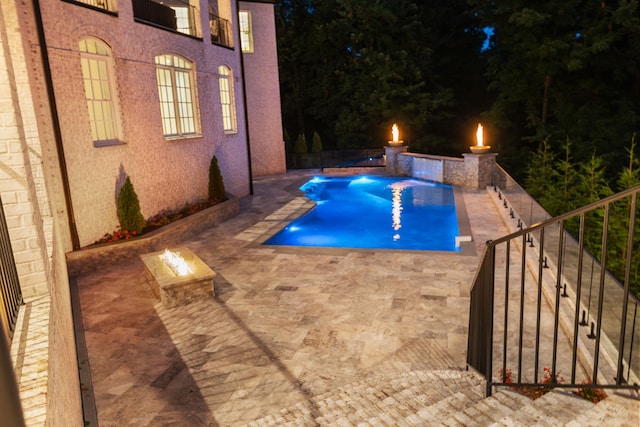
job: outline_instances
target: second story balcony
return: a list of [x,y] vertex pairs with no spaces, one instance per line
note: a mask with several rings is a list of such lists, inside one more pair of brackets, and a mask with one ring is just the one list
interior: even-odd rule
[[209,19],[211,38],[211,42],[214,44],[230,48],[233,48],[233,36],[231,28],[231,23],[226,19],[222,18],[218,16],[211,10],[209,12]]
[[198,19],[198,9],[186,0],[167,0],[163,1],[147,0],[132,0],[134,16],[136,21],[145,23],[165,29],[195,37],[200,37],[201,35],[197,25]]

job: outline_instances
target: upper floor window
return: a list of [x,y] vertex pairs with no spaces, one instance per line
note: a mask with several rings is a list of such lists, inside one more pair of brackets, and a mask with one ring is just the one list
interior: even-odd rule
[[155,57],[159,98],[164,136],[176,136],[193,135],[199,133],[199,124],[197,118],[198,107],[196,100],[194,69],[192,63],[182,57],[174,55],[160,55]]
[[220,95],[222,110],[223,129],[227,133],[233,133],[237,132],[235,102],[233,88],[233,77],[232,70],[227,66],[223,65],[218,68],[219,77]]
[[114,65],[109,46],[96,39],[89,38],[79,41],[79,47],[81,58],[81,66],[93,142],[95,146],[120,143],[121,137],[119,122],[119,112],[113,75]]
[[96,9],[103,11],[115,13],[117,9],[116,10],[117,4],[117,0],[63,0],[70,3],[75,3],[88,6],[91,8]]
[[239,20],[240,32],[241,46],[242,52],[247,53],[253,53],[253,37],[252,30],[251,15],[250,11],[242,10],[239,13]]

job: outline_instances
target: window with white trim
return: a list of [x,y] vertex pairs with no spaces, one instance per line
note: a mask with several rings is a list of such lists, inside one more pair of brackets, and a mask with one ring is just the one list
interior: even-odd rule
[[250,11],[245,10],[241,10],[239,13],[239,22],[240,32],[241,48],[243,53],[253,53],[254,49],[253,42],[251,15]]
[[195,76],[193,66],[191,62],[179,56],[167,54],[156,56],[155,59],[159,98],[164,136],[169,137],[194,135],[199,134],[198,108],[196,100],[195,85],[194,86]]
[[227,65],[218,66],[220,93],[220,98],[222,110],[222,114],[223,128],[226,133],[236,133],[237,131],[235,103],[233,87],[233,74],[231,69]]
[[105,43],[93,38],[86,38],[79,41],[81,68],[88,111],[92,138],[95,146],[111,145],[122,143],[122,137],[119,124],[119,111],[114,81],[114,64],[110,49]]

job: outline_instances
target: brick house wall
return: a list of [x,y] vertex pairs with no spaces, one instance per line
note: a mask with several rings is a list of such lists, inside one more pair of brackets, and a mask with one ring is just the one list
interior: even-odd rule
[[249,135],[251,143],[251,153],[252,171],[255,176],[278,174],[286,172],[286,163],[282,124],[276,36],[274,10],[273,1],[241,1],[239,8],[250,12],[253,36],[253,52],[243,54],[246,80],[247,104],[247,114],[249,118]]
[[[0,194],[7,218],[11,243],[25,305],[19,308],[24,328],[15,331],[11,350],[26,425],[82,425],[82,412],[69,289],[63,242],[69,242],[69,231],[56,149],[32,2],[28,0],[3,0],[0,4]],[[41,319],[30,316],[36,312],[41,313]]]
[[[217,156],[227,191],[240,198],[249,192],[249,170],[244,117],[239,47],[232,49],[212,44],[209,35],[208,0],[198,1],[203,38],[190,37],[134,21],[132,1],[118,0],[116,16],[59,0],[41,2],[42,12],[63,141],[72,199],[80,246],[87,246],[106,233],[118,228],[116,205],[117,193],[125,175],[130,177],[139,199],[143,216],[149,217],[165,209],[174,209],[207,196],[209,162],[213,155]],[[87,37],[97,38],[109,46],[115,62],[115,90],[118,96],[124,144],[96,148],[92,141],[80,64],[79,40]],[[201,135],[196,137],[167,139],[163,135],[154,58],[162,54],[174,54],[182,56],[193,62],[196,74]],[[219,65],[226,65],[233,70],[238,133],[225,133],[222,128],[218,70]],[[238,24],[234,1],[219,0],[219,13],[230,11],[234,28]],[[234,45],[239,46],[235,30]]]

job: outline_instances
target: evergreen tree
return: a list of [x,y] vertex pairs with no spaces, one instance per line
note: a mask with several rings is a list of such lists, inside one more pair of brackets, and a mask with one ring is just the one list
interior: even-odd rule
[[121,230],[125,230],[131,232],[140,233],[146,224],[145,220],[141,212],[138,198],[133,186],[129,177],[127,175],[125,182],[120,191],[117,201],[117,209]]
[[209,201],[214,202],[219,202],[227,200],[227,197],[223,179],[221,174],[216,156],[213,156],[210,163],[209,172],[208,195]]
[[[507,142],[506,146],[516,146],[537,140],[541,135],[550,135],[554,138],[570,137],[574,143],[572,155],[577,161],[586,161],[595,150],[601,152],[604,161],[614,167],[624,162],[622,141],[638,127],[640,114],[640,85],[638,80],[640,59],[640,11],[637,0],[627,0],[618,2],[567,0],[536,2],[517,0],[506,2],[495,2],[491,0],[469,0],[484,24],[494,29],[491,47],[487,52],[489,63],[488,75],[497,98],[492,108],[492,115],[496,123],[500,123],[502,132],[497,137]],[[609,179],[614,175],[610,170]]]
[[308,153],[308,149],[306,141],[303,135],[299,134],[297,138],[295,143],[294,152],[297,154],[306,154]]
[[311,152],[315,154],[319,154],[323,152],[323,148],[320,136],[317,132],[314,132],[312,140],[312,145]]
[[527,169],[527,176],[525,182],[525,186],[529,194],[543,206],[547,211],[552,212],[550,207],[554,206],[554,201],[559,198],[558,189],[559,177],[554,167],[556,163],[556,159],[554,154],[550,149],[550,145],[547,138],[540,143],[537,151],[531,157]]
[[[628,197],[614,204],[611,209],[608,246],[609,250],[607,267],[611,270],[621,283],[624,283],[624,273],[628,251],[627,245],[629,232],[629,223],[631,204]],[[640,185],[640,160],[635,154],[636,148],[635,133],[627,150],[628,160],[627,166],[620,173],[617,183],[620,191]],[[631,252],[632,256],[629,286],[636,296],[640,297],[640,203],[636,202],[636,219],[634,231],[634,235]]]

